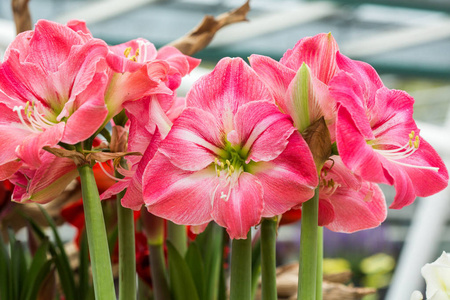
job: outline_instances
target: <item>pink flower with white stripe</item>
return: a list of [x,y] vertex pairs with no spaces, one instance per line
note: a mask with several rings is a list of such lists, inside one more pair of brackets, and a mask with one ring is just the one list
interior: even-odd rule
[[0,142],[2,146],[0,153],[0,180],[8,178],[24,164],[28,168],[37,169],[40,165],[44,146],[55,146],[60,142],[68,144],[76,144],[89,138],[100,128],[108,112],[104,102],[104,96],[107,80],[104,69],[106,65],[105,61],[108,50],[106,43],[97,39],[87,39],[83,33],[76,32],[69,27],[40,19],[34,30],[19,34],[6,51],[4,61],[0,66]]
[[186,97],[187,107],[176,121],[145,170],[143,178],[143,191],[145,204],[150,212],[179,224],[192,225],[202,225],[212,220],[226,228],[231,238],[236,239],[246,238],[247,233],[251,227],[258,224],[262,217],[272,217],[283,213],[293,207],[311,198],[318,183],[317,174],[311,154],[306,143],[293,126],[291,118],[279,111],[270,94],[253,70],[241,59],[223,58],[213,71],[196,82]]
[[336,60],[341,71],[330,81],[330,92],[338,103],[338,107],[336,136],[339,153],[345,165],[354,173],[369,181],[394,185],[396,192],[394,201],[389,208],[399,209],[412,203],[417,196],[424,197],[437,193],[446,187],[448,183],[448,172],[442,160],[433,148],[422,138],[413,118],[413,107],[414,99],[405,92],[397,90],[391,90],[385,87],[375,70],[368,64],[350,59],[338,53]]

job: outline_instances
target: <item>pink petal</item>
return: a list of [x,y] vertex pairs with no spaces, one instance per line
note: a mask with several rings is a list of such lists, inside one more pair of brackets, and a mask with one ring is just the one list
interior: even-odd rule
[[192,87],[186,98],[187,107],[196,107],[211,113],[225,124],[229,121],[229,115],[235,114],[239,106],[251,101],[258,100],[266,100],[271,101],[272,98],[269,92],[253,70],[240,58],[223,58],[218,63],[213,71],[199,79]]
[[215,117],[208,112],[195,108],[187,108],[177,120],[166,138],[162,143],[159,151],[168,157],[171,162],[176,166],[187,171],[197,171],[203,169],[212,163],[216,157],[224,152],[223,148],[225,147],[223,140],[224,134],[220,124],[218,124]]
[[89,30],[86,25],[86,22],[82,20],[69,20],[66,25],[66,26],[79,33],[81,32],[81,33],[92,36],[91,32]]
[[[239,175],[238,180],[230,190],[228,185],[220,184],[215,192],[212,216],[218,225],[226,228],[231,239],[247,239],[247,234],[251,227],[257,225],[261,219],[261,214],[264,206],[263,201],[263,188],[257,178],[249,173],[244,172]],[[224,194],[227,197],[223,198]]]
[[33,177],[31,177],[31,181],[27,184],[27,189],[15,189],[13,196],[14,201],[26,203],[30,202],[41,203],[46,203],[54,199],[64,191],[68,184],[74,180],[78,176],[77,167],[71,159],[57,157],[52,154],[46,152],[42,157],[42,164],[34,173]]
[[175,68],[183,77],[188,74],[196,67],[200,64],[201,60],[183,54],[177,49],[170,46],[166,46],[159,49],[157,55],[156,59],[167,61],[171,67]]
[[[446,167],[442,160],[434,149],[424,140],[420,138],[419,148],[409,157],[397,161],[409,165],[410,167],[397,164],[387,160],[383,160],[383,166],[394,179],[394,184],[396,191],[396,195],[390,208],[399,209],[412,203],[417,196],[422,197],[426,197],[434,194],[444,189],[448,184],[448,172]],[[420,166],[425,167],[435,167],[440,169],[437,171],[420,168]],[[413,166],[419,166],[419,168],[411,167]]]
[[31,167],[38,168],[41,164],[41,157],[44,152],[43,147],[46,146],[54,147],[61,141],[64,131],[65,123],[58,123],[42,132],[37,134],[30,135],[17,147],[16,152],[17,156],[21,159],[27,164]]
[[3,181],[11,178],[19,169],[22,165],[22,162],[18,161],[11,161],[0,165],[0,181]]
[[64,132],[64,135],[61,141],[68,144],[74,144],[86,140],[94,134],[99,129],[100,129],[108,113],[108,110],[104,102],[104,92],[106,80],[106,74],[102,73],[97,73],[90,86],[85,89],[77,98],[75,102],[74,112],[67,120]]
[[366,140],[357,127],[353,119],[354,115],[349,112],[344,106],[339,108],[337,118],[336,137],[339,154],[341,157],[345,165],[353,172],[360,175],[363,179],[380,183],[393,184],[394,182],[391,176],[385,172],[380,159],[381,159],[373,150],[371,146],[366,143]]
[[336,73],[338,69],[336,62],[336,54],[338,50],[338,46],[332,35],[323,33],[312,37],[304,38],[297,42],[297,43],[292,50],[288,50],[280,61],[280,63],[294,70],[298,70],[304,62],[311,68],[313,76],[317,78],[324,83],[327,84]]
[[172,221],[178,224],[191,225],[200,225],[210,221],[212,209],[211,202],[211,194],[217,184],[217,179],[214,169],[210,167],[206,169],[196,172],[182,170],[173,165],[166,156],[158,152],[150,162],[144,172],[143,179],[143,194],[144,200],[149,212]]
[[269,89],[273,96],[276,102],[280,107],[282,111],[286,113],[286,108],[284,103],[284,99],[289,85],[293,79],[295,75],[296,71],[291,69],[276,61],[269,57],[265,56],[257,55],[254,54],[249,57],[249,59],[251,66],[266,85]]
[[289,137],[295,130],[288,115],[282,114],[273,103],[265,101],[254,101],[241,106],[236,113],[234,120],[235,126],[242,149],[240,154],[244,157],[247,157],[246,164],[251,160],[255,161],[269,161],[275,159],[287,146]]
[[[337,74],[331,81],[329,85],[329,89],[330,93],[336,100],[338,106],[340,105],[345,107],[351,114],[353,121],[365,139],[372,140],[375,138],[366,115],[366,94],[364,94],[363,85],[349,74],[342,71]],[[375,98],[375,93],[372,97]]]
[[41,68],[49,71],[50,72],[56,72],[61,64],[67,59],[72,48],[72,46],[82,44],[83,40],[76,32],[66,26],[45,20],[40,20],[36,23],[33,36],[30,42],[30,49],[29,54],[26,60],[28,62],[32,62],[41,66]]
[[150,161],[154,156],[161,142],[161,136],[157,130],[151,140],[148,147],[142,157],[137,166],[136,171],[133,176],[129,184],[126,192],[122,200],[122,205],[131,209],[136,210],[140,210],[144,202],[142,194],[142,180],[145,169]]
[[294,132],[289,139],[289,143],[284,151],[274,161],[266,162],[250,163],[247,167],[248,171],[257,178],[263,187],[264,191],[264,208],[262,214],[263,217],[271,217],[279,215],[311,198],[314,193],[314,189],[318,184],[318,178],[316,168],[312,156],[306,143],[298,132]]
[[320,199],[319,203],[318,224],[320,226],[326,226],[330,224],[335,218],[335,213],[334,208],[330,201],[327,200],[329,199]]
[[364,183],[359,191],[348,188],[338,188],[334,194],[327,200],[332,204],[334,211],[334,220],[325,226],[329,229],[338,232],[343,232],[350,233],[379,226],[385,219],[387,214],[387,210],[384,196],[380,188],[376,184],[365,182]]
[[[134,72],[142,68],[143,64],[146,62],[152,61],[156,59],[157,52],[156,49],[152,43],[144,39],[136,39],[125,43],[114,46],[109,47],[110,51],[107,57],[107,61],[109,65],[115,72],[119,73],[130,72]],[[137,61],[133,61],[129,58],[136,54],[137,49],[139,49],[139,54],[136,58]],[[125,56],[124,53],[127,48],[132,48],[128,57]]]

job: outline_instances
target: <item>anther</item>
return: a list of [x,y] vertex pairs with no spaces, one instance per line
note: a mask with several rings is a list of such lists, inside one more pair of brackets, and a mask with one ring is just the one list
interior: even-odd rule
[[124,53],[125,57],[127,57],[128,59],[128,57],[131,52],[131,47],[129,47],[125,49]]
[[230,166],[230,162],[227,158],[226,162],[227,166]]
[[221,161],[220,164],[220,166],[223,170],[225,168],[225,164]]
[[412,130],[411,133],[409,135],[410,140],[412,140],[414,138],[415,134],[414,130],[413,132]]
[[419,146],[419,141],[420,143],[419,136],[416,136],[414,143],[414,147],[417,149]]
[[136,57],[139,56],[139,52],[140,54],[139,49],[139,48],[135,51],[135,55]]
[[230,165],[229,168],[230,171],[233,172],[234,172],[235,169],[233,165]]

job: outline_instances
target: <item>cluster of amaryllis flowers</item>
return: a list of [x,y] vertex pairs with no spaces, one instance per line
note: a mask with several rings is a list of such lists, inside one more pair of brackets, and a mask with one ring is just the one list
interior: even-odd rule
[[[8,48],[0,68],[0,179],[8,179],[15,184],[13,201],[46,203],[65,189],[66,184],[81,174],[85,205],[87,229],[93,263],[102,255],[94,244],[96,237],[89,236],[91,218],[89,211],[98,199],[92,188],[92,164],[130,154],[117,169],[118,182],[102,194],[104,199],[125,190],[121,203],[125,207],[139,211],[144,205],[150,213],[178,224],[205,227],[211,220],[225,228],[238,249],[245,247],[238,240],[249,240],[250,228],[293,209],[300,209],[317,198],[316,225],[325,226],[335,231],[349,232],[376,227],[386,219],[386,203],[378,183],[394,185],[397,193],[391,207],[398,209],[412,203],[417,196],[425,197],[438,192],[447,186],[448,174],[445,165],[434,149],[422,138],[412,116],[414,100],[406,92],[386,88],[374,69],[368,64],[350,59],[341,54],[331,34],[322,34],[302,39],[278,61],[265,56],[251,55],[250,65],[240,58],[223,58],[209,74],[199,79],[184,98],[177,97],[176,91],[183,77],[199,64],[199,60],[185,55],[171,47],[163,47],[158,52],[150,42],[140,38],[114,47],[92,36],[82,21],[71,21],[66,26],[42,20],[35,25],[35,30],[20,34]],[[97,297],[106,300],[109,286],[93,268]],[[238,288],[240,279],[238,275],[231,282],[232,299],[246,299],[247,288]],[[92,141],[99,133],[109,141],[93,148]],[[110,121],[114,126],[112,141],[107,131]]]

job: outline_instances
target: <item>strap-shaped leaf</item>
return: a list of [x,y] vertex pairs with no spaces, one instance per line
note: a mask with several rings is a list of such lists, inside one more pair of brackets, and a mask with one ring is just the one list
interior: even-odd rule
[[171,288],[174,300],[184,300],[188,296],[190,300],[199,300],[198,293],[190,270],[186,262],[172,244],[168,240],[167,245],[168,252],[171,262],[169,265],[169,275]]

